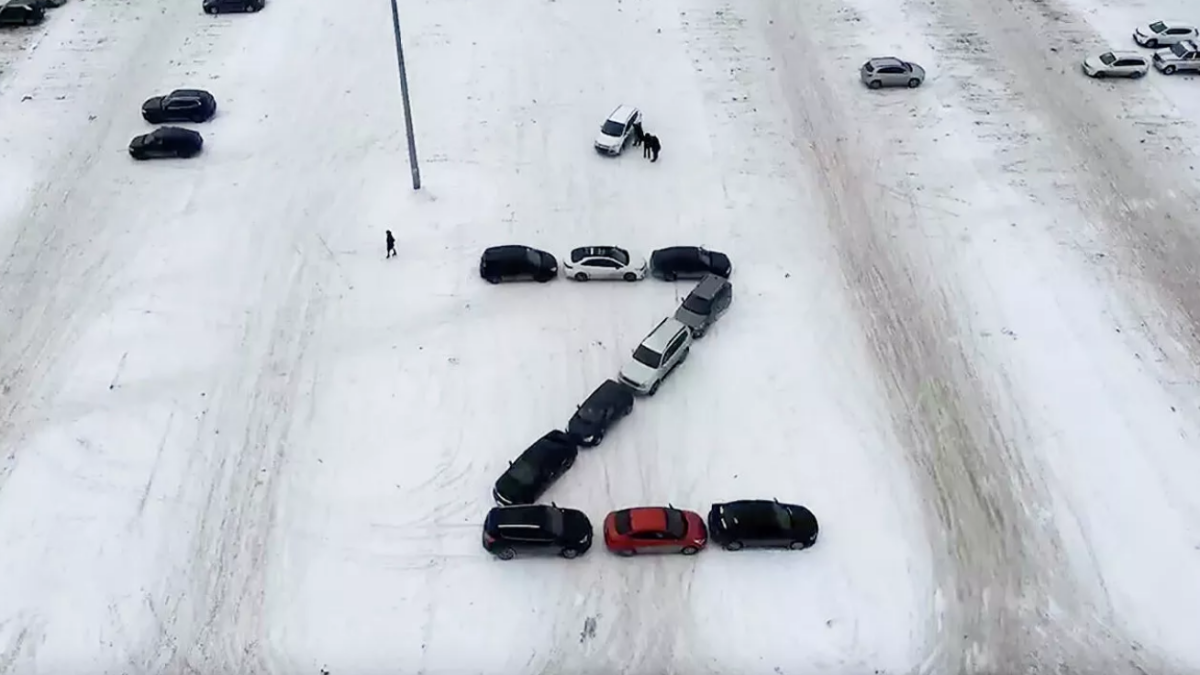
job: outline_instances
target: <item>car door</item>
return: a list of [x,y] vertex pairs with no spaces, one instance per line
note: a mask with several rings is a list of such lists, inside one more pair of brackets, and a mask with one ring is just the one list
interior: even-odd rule
[[682,332],[681,334],[671,341],[668,345],[663,354],[663,367],[666,372],[675,366],[678,361],[680,354],[680,349],[684,340],[684,336]]
[[165,110],[170,119],[175,120],[190,119],[194,112],[199,106],[198,100],[190,99],[173,99],[168,101]]
[[1160,43],[1173,44],[1193,37],[1193,29],[1186,27],[1175,27],[1165,30],[1166,40],[1160,40]]
[[554,539],[550,534],[539,529],[529,528],[511,537],[514,550],[520,553],[540,555],[546,553],[553,547]]
[[618,276],[618,271],[621,265],[616,261],[606,257],[594,257],[588,259],[585,263],[594,277],[602,279],[612,279]]
[[713,299],[709,323],[715,322],[727,309],[731,303],[731,293],[730,286],[724,285],[717,293],[715,298]]
[[894,65],[885,67],[879,70],[881,77],[881,81],[888,86],[895,86],[906,82],[904,75],[905,72],[903,68]]
[[1134,59],[1125,58],[1123,59],[1118,59],[1114,65],[1114,70],[1123,75],[1130,75],[1140,70],[1141,62]]
[[663,551],[663,537],[662,533],[651,531],[640,531],[632,534],[631,539],[634,543],[634,549],[638,554],[649,553],[659,553]]
[[4,6],[0,8],[0,24],[6,24],[23,23],[23,16],[18,8],[14,6]]

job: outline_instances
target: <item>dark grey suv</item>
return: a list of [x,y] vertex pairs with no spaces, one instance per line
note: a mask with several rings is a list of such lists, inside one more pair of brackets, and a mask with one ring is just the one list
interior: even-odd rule
[[712,324],[716,322],[731,305],[733,297],[732,285],[729,280],[714,274],[706,275],[685,299],[675,313],[674,318],[690,328],[694,339],[700,339]]
[[209,14],[214,14],[230,12],[257,12],[264,8],[264,0],[204,0],[203,5],[204,11]]

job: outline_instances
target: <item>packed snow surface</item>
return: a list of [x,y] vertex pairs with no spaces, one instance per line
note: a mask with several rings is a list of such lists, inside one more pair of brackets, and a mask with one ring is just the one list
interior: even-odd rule
[[[821,674],[1200,673],[1200,228],[1196,225],[1200,92],[1194,77],[1151,73],[1140,81],[1087,80],[1078,69],[1084,56],[1132,45],[1133,26],[1168,17],[1200,22],[1200,8],[1184,0],[604,0],[399,0],[423,188],[411,189],[389,4],[273,0],[259,14],[205,16],[197,0],[71,0],[39,26],[0,31],[0,674],[144,673]],[[622,245],[643,256],[662,245],[706,245],[733,258],[734,305],[675,374],[553,487],[545,500],[587,511],[597,527],[609,509],[666,503],[703,512],[715,501],[765,497],[806,504],[821,518],[821,540],[812,550],[619,559],[597,547],[581,559],[492,560],[479,545],[492,482],[527,444],[565,420],[691,288],[686,282],[486,284],[476,275],[480,250],[499,243],[525,243],[563,255],[578,245]],[[219,100],[201,156],[187,161],[133,162],[124,147],[148,128],[137,113],[143,99],[180,87],[205,87]],[[589,144],[617,104],[637,105],[664,146],[660,160],[598,157]],[[869,91],[857,79],[862,61],[892,54],[922,64],[930,74],[921,88]],[[396,233],[399,256],[384,259],[386,229]]]

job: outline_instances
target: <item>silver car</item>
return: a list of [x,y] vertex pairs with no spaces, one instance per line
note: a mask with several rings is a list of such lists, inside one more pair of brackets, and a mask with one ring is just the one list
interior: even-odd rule
[[731,305],[733,297],[732,283],[727,279],[714,274],[709,274],[702,279],[681,304],[673,317],[691,328],[693,338],[698,339],[703,337],[708,328],[718,320]]
[[862,82],[872,89],[879,89],[885,87],[901,87],[916,88],[923,83],[926,73],[922,67],[912,62],[907,62],[895,57],[870,58],[860,69],[860,75]]
[[619,377],[621,382],[639,394],[652,396],[656,393],[661,383],[673,370],[687,358],[693,338],[690,328],[678,320],[669,317],[664,319],[641,343],[633,353],[632,360],[621,369]]

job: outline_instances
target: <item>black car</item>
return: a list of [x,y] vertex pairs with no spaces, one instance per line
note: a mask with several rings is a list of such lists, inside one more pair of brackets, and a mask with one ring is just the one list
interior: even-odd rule
[[563,474],[572,466],[578,454],[578,446],[568,434],[557,429],[547,433],[522,453],[496,482],[493,491],[494,500],[500,505],[532,504]]
[[13,0],[0,6],[0,25],[35,25],[41,23],[45,18],[45,8],[37,2],[26,2],[19,0]]
[[264,0],[204,0],[203,5],[204,12],[211,14],[215,14],[229,12],[256,12],[264,8]]
[[713,504],[708,516],[708,527],[711,538],[727,550],[736,551],[745,547],[805,549],[816,543],[819,529],[816,517],[806,507],[793,504],[781,503],[776,500],[742,500]]
[[201,151],[203,144],[203,137],[197,132],[185,128],[165,126],[161,127],[150,133],[138,136],[131,140],[129,147],[130,154],[134,159],[141,160],[160,158],[188,158],[196,155]]
[[143,103],[142,110],[143,118],[150,123],[189,122],[200,123],[209,120],[216,112],[216,102],[212,94],[206,91],[193,89],[177,89],[163,96],[156,96],[148,99]]
[[585,447],[594,447],[601,442],[609,428],[632,411],[634,403],[634,394],[628,387],[613,380],[605,380],[579,407],[568,423],[567,432],[576,442]]
[[578,510],[563,508],[552,505],[520,505],[491,508],[484,522],[482,538],[483,548],[501,560],[510,560],[520,553],[560,555],[565,558],[574,558],[588,551],[593,543],[593,527],[586,515]]
[[662,280],[671,281],[678,279],[700,279],[710,273],[726,278],[730,277],[732,270],[731,260],[724,253],[708,250],[702,247],[686,246],[679,246],[665,248],[653,251],[650,258],[650,269],[651,275]]
[[496,284],[503,281],[532,280],[540,282],[548,282],[558,276],[558,261],[552,254],[523,245],[505,245],[486,248],[481,257],[479,269],[480,276],[490,283]]

